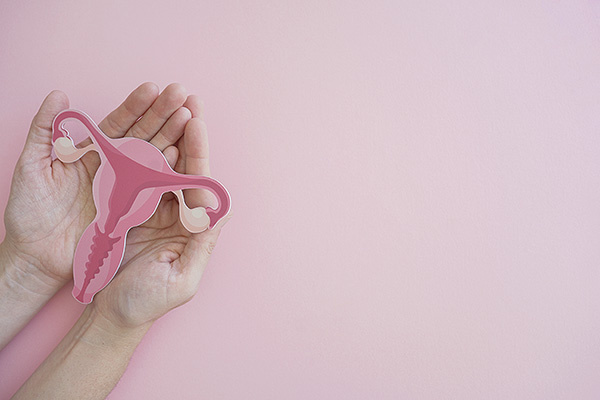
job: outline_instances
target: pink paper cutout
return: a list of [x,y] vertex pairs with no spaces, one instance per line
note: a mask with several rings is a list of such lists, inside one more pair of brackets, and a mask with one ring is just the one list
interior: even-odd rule
[[[83,233],[75,252],[73,266],[74,284],[73,295],[80,303],[89,304],[97,293],[109,284],[119,269],[124,253],[127,232],[133,227],[141,224],[150,218],[156,210],[163,193],[170,191],[175,192],[180,203],[180,217],[186,229],[195,232],[213,228],[230,211],[231,203],[229,193],[223,185],[210,177],[180,174],[172,170],[161,151],[148,142],[141,139],[131,137],[114,139],[107,137],[86,113],[75,110],[65,110],[57,115],[53,123],[53,144],[58,158],[64,162],[75,162],[91,149],[98,152],[101,162],[93,181],[93,197],[97,212],[96,217]],[[199,207],[190,211],[184,203],[181,189],[201,188],[209,190],[217,197],[218,205],[216,209]],[[76,149],[63,124],[68,119],[78,120],[89,130],[92,144],[82,149]]]

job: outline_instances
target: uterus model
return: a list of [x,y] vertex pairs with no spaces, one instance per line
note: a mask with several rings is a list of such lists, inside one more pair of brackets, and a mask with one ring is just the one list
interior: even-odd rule
[[[73,296],[82,304],[90,304],[97,293],[109,284],[118,271],[124,255],[127,233],[130,229],[147,221],[155,212],[163,194],[170,191],[176,195],[179,203],[179,216],[184,227],[193,234],[212,228],[229,212],[231,204],[229,193],[223,185],[210,177],[177,173],[171,168],[160,150],[145,140],[129,137],[112,139],[105,135],[89,116],[77,110],[64,110],[56,116],[53,123],[53,146],[58,159],[65,163],[75,162],[90,150],[98,152],[101,162],[93,181],[93,197],[97,212],[93,221],[86,229],[79,241],[74,255],[73,268],[74,283]],[[217,197],[218,205],[216,209],[200,207],[189,209],[185,203],[182,189],[208,189]],[[80,149],[76,147],[64,126],[64,122],[71,119],[81,122],[89,132],[92,144]]]

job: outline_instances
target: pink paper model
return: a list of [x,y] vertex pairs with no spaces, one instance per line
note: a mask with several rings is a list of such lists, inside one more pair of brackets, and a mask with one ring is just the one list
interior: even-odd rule
[[[75,253],[73,265],[74,284],[73,295],[80,303],[89,304],[95,295],[110,282],[117,272],[123,257],[126,237],[128,230],[148,220],[156,210],[163,193],[170,191],[175,193],[180,204],[180,218],[185,228],[194,233],[213,228],[230,210],[230,197],[224,186],[214,179],[204,176],[179,174],[171,169],[161,151],[146,141],[135,138],[109,138],[102,132],[89,116],[77,110],[65,110],[57,115],[53,123],[53,145],[58,158],[63,162],[74,162],[93,149],[100,154],[101,163],[93,181],[93,196],[97,214],[80,239]],[[210,190],[218,199],[217,209],[198,207],[190,210],[185,204],[181,189],[201,188]],[[89,130],[93,144],[81,149],[77,149],[63,126],[64,121],[71,118],[79,121]]]

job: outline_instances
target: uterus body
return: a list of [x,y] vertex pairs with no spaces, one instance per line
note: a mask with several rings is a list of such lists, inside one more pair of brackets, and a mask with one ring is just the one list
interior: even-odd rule
[[[210,177],[177,173],[168,164],[161,151],[145,140],[130,137],[113,139],[105,135],[88,115],[76,110],[65,110],[57,115],[53,123],[53,142],[56,155],[63,163],[75,162],[89,151],[98,151],[101,162],[93,181],[93,197],[97,212],[94,219],[84,232],[76,248],[73,263],[74,286],[73,295],[80,303],[89,304],[98,292],[108,285],[119,269],[125,250],[127,232],[133,227],[142,224],[154,214],[163,194],[170,191],[178,197],[181,223],[189,232],[197,233],[212,228],[230,211],[231,203],[229,194],[223,185]],[[182,189],[206,189],[212,192],[218,200],[217,209],[200,207],[190,209],[186,206]],[[76,148],[63,124],[70,119],[75,119],[82,123],[89,132],[92,144],[81,149]]]

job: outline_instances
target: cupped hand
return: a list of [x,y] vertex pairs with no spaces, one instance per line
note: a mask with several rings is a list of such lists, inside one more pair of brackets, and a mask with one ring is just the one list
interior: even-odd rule
[[[69,107],[69,101],[66,95],[59,91],[54,91],[47,96],[32,122],[24,149],[15,168],[9,199],[5,213],[6,236],[3,245],[9,254],[31,268],[27,273],[39,272],[42,278],[60,287],[71,278],[73,254],[81,234],[93,219],[96,211],[93,203],[92,182],[99,163],[99,156],[91,151],[75,163],[65,164],[51,158],[52,142],[52,121],[59,112]],[[187,96],[185,89],[179,84],[169,85],[161,94],[155,84],[146,82],[133,91],[122,104],[107,116],[98,126],[111,138],[130,136],[146,139],[165,152],[167,158],[177,157],[177,149],[172,145],[179,141],[185,127],[194,112],[199,112],[199,100],[194,96]]]
[[[96,295],[90,306],[112,323],[120,327],[132,328],[147,325],[170,310],[190,300],[196,292],[202,275],[223,225],[229,220],[230,216],[226,216],[212,229],[199,233],[189,233],[179,221],[179,204],[175,196],[170,193],[164,195],[154,215],[145,223],[130,230],[128,234],[124,258],[119,272],[108,286]],[[194,106],[190,106],[194,117],[186,123],[184,135],[175,146],[167,147],[164,152],[168,162],[177,172],[191,174],[209,176],[208,143],[206,126],[201,117],[201,111],[194,101]],[[211,194],[200,189],[185,190],[185,202],[191,208],[200,206],[205,207],[210,206]]]

